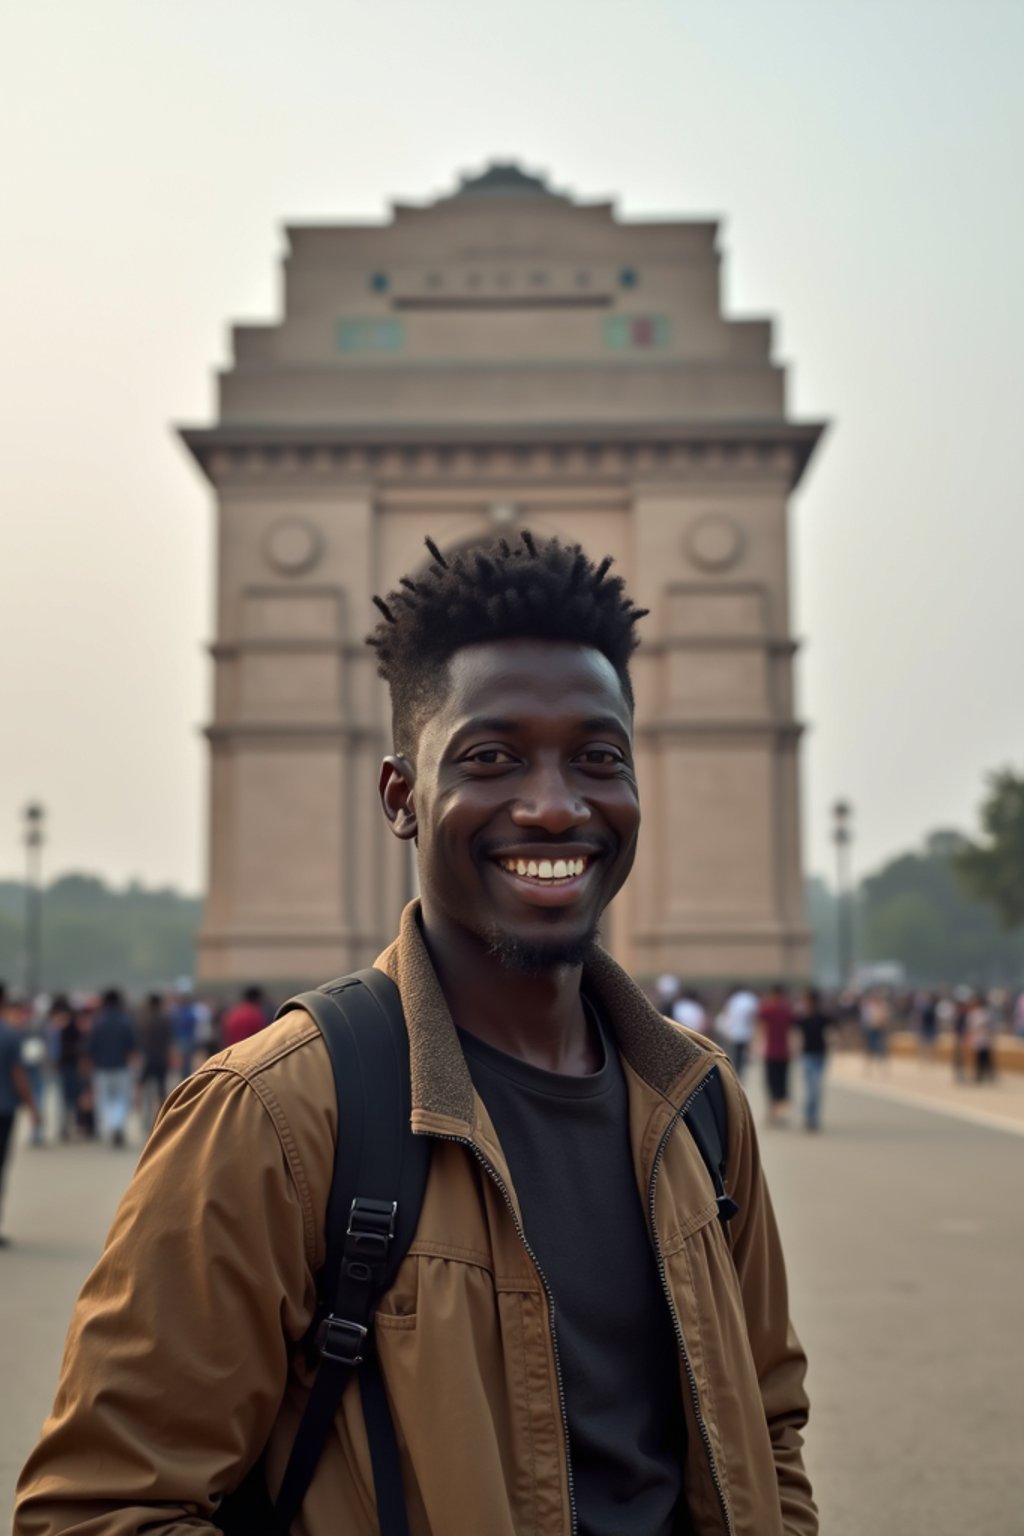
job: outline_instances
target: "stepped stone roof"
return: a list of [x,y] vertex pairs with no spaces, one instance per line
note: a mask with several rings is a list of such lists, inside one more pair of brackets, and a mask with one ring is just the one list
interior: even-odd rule
[[483,198],[528,197],[554,198],[559,195],[552,191],[542,177],[527,173],[515,162],[494,161],[481,174],[460,177],[460,186],[454,197],[460,200]]

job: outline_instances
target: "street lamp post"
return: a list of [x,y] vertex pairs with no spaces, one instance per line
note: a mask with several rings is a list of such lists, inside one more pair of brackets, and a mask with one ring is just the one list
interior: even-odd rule
[[45,809],[40,803],[31,803],[24,808],[23,815],[27,878],[25,920],[25,980],[26,996],[31,1004],[38,992],[40,980],[42,927],[41,916],[42,882],[42,850],[44,841]]
[[839,981],[840,987],[845,987],[850,981],[853,963],[852,944],[852,900],[850,890],[850,846],[852,842],[852,805],[844,800],[837,800],[832,807],[833,825],[833,839],[836,849],[837,873],[837,924]]

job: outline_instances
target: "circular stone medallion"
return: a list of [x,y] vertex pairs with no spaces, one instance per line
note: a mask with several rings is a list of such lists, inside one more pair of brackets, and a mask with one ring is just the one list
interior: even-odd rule
[[695,521],[686,533],[685,542],[687,553],[694,564],[708,571],[723,571],[736,563],[742,552],[744,540],[742,529],[730,518],[721,514],[708,514]]
[[309,522],[298,518],[289,518],[278,522],[271,526],[265,538],[264,551],[269,564],[281,574],[295,576],[310,570],[319,560],[323,552],[323,539],[319,530]]

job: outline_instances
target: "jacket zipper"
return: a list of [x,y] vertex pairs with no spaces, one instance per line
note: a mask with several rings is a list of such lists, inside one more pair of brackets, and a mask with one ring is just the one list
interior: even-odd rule
[[710,1081],[710,1073],[698,1083],[682,1106],[677,1110],[668,1123],[657,1148],[648,1187],[649,1221],[657,1266],[689,1384],[696,1419],[704,1446],[709,1468],[718,1496],[726,1532],[732,1536],[734,1530],[724,1491],[716,1463],[708,1429],[702,1413],[697,1382],[687,1351],[684,1337],[668,1280],[666,1266],[656,1226],[655,1205],[656,1182],[662,1158],[670,1136],[678,1121],[684,1117]]
[[568,1419],[560,1357],[555,1324],[555,1304],[553,1294],[524,1230],[506,1185],[498,1172],[475,1144],[468,1138],[432,1132],[427,1132],[437,1139],[468,1147],[499,1190],[506,1204],[520,1239],[540,1278],[549,1305],[550,1329],[565,1447],[568,1493],[571,1519],[570,1536],[577,1536],[578,1521],[573,1479]]

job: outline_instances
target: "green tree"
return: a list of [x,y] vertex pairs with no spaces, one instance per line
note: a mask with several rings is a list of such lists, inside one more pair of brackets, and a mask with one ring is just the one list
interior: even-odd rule
[[989,984],[1018,982],[1024,972],[1024,947],[1001,928],[990,906],[969,896],[953,869],[969,845],[967,839],[955,831],[939,831],[927,837],[923,850],[899,855],[861,885],[859,957],[864,960],[898,960],[906,967],[909,979],[917,984],[952,983]]
[[[182,976],[195,974],[195,935],[201,919],[201,902],[168,889],[147,889],[136,883],[118,891],[91,875],[71,874],[54,881],[44,892],[42,902],[42,982],[45,990],[96,990],[116,983],[136,993],[150,987],[166,987]],[[0,882],[0,976],[15,986],[23,977],[25,888],[19,881]]]
[[981,806],[982,842],[968,841],[954,857],[954,867],[965,888],[973,895],[994,908],[1004,928],[1010,930],[1024,927],[1024,775],[1007,768],[988,775],[988,793]]

